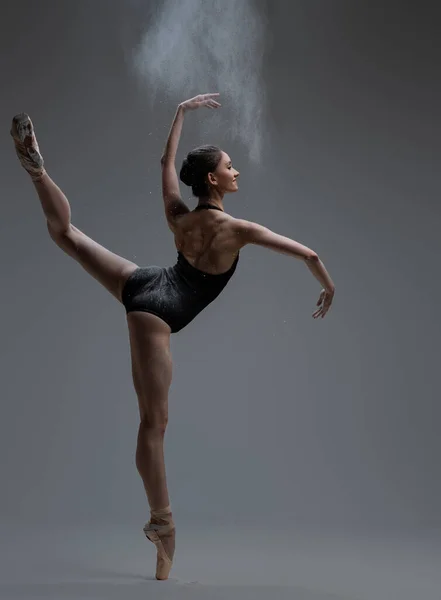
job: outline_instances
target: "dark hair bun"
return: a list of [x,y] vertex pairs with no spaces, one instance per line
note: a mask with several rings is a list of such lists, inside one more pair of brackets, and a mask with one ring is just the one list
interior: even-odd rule
[[208,173],[215,171],[218,165],[222,155],[222,151],[217,146],[201,146],[191,151],[184,160],[180,172],[180,180],[186,185],[192,188],[193,195],[196,197],[208,196],[210,191],[207,179]]
[[189,158],[185,158],[182,165],[180,173],[180,179],[186,186],[192,187],[194,183],[194,177],[195,175],[194,170],[188,159]]

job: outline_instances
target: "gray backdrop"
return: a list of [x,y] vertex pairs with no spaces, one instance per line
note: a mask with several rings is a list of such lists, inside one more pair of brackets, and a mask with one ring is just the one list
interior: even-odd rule
[[[267,48],[265,62],[267,140],[260,163],[253,165],[242,145],[230,142],[225,126],[207,136],[197,120],[211,119],[211,113],[187,119],[179,159],[194,145],[211,142],[223,144],[241,172],[241,192],[227,199],[226,208],[235,216],[256,220],[311,247],[322,257],[336,284],[335,304],[324,321],[310,318],[321,288],[301,263],[259,248],[245,249],[237,273],[222,296],[172,341],[175,365],[166,446],[167,469],[172,503],[177,519],[273,520],[333,527],[439,528],[441,493],[439,473],[439,266],[439,14],[430,2],[316,1],[278,2],[260,5],[267,10]],[[0,519],[9,522],[68,523],[144,521],[148,508],[134,462],[138,412],[131,379],[124,309],[49,239],[35,193],[16,159],[8,133],[12,116],[23,109],[32,116],[49,172],[70,198],[74,223],[105,246],[141,264],[171,264],[177,255],[161,209],[159,160],[177,101],[205,89],[184,90],[181,99],[158,92],[153,105],[127,65],[127,41],[136,31],[136,18],[123,1],[46,2],[10,4],[0,19],[2,214],[1,222],[2,338],[0,446]]]

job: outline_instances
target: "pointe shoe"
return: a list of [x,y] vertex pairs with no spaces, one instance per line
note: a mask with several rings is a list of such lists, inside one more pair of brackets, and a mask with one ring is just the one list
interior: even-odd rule
[[[144,533],[149,540],[154,543],[157,549],[156,579],[161,580],[167,580],[170,573],[173,561],[174,550],[171,556],[167,555],[162,539],[174,534],[175,529],[175,525],[172,518],[170,506],[160,510],[151,511],[151,519],[143,528]],[[155,523],[151,521],[161,521],[161,523]]]
[[20,113],[13,118],[10,134],[13,138],[17,155],[22,166],[29,174],[34,182],[41,179],[45,173],[44,165],[44,161],[39,149],[32,122],[29,116],[24,113]]

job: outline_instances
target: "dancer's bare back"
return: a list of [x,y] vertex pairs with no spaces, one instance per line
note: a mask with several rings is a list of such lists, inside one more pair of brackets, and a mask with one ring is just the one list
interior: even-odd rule
[[236,224],[237,220],[226,213],[219,210],[212,209],[200,211],[191,211],[176,220],[174,229],[175,243],[177,248],[193,266],[205,272],[216,274],[226,272],[232,265],[242,245]]

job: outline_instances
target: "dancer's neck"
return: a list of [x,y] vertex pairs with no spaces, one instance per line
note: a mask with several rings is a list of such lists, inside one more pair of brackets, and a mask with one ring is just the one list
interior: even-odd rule
[[224,211],[223,201],[223,197],[219,196],[213,196],[201,197],[200,196],[198,205],[200,206],[207,205],[215,206],[216,207],[223,211]]

